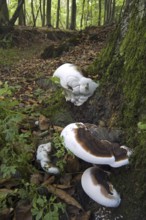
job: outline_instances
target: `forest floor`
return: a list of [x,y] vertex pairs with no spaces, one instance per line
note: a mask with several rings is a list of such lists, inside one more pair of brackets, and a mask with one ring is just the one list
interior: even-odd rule
[[[75,64],[85,71],[88,66],[96,59],[101,50],[106,44],[109,35],[115,27],[111,26],[109,27],[91,27],[80,33],[79,36],[77,32],[63,32],[59,30],[35,29],[30,28],[26,29],[20,28],[15,29],[12,34],[12,39],[8,39],[4,42],[3,47],[6,47],[12,44],[12,48],[0,48],[0,87],[5,83],[3,82],[8,82],[8,85],[15,88],[15,92],[12,99],[19,101],[19,108],[21,109],[25,108],[33,118],[39,118],[39,110],[41,107],[42,101],[48,97],[48,85],[46,85],[46,79],[53,75],[53,73],[61,64],[69,62]],[[77,203],[72,199],[69,198],[69,202],[65,198],[65,202],[70,204],[68,208],[68,217],[63,216],[63,220],[67,219],[72,220],[90,220],[88,219],[97,220],[110,220],[123,219],[122,215],[115,213],[114,218],[111,210],[100,206],[96,206],[95,203],[84,196],[75,188],[68,191],[71,196],[79,194],[81,203],[85,206],[86,211],[81,213]],[[65,51],[59,56],[42,59],[41,54],[43,54],[44,50],[52,44],[54,49],[65,43],[69,36],[78,36],[79,42],[75,45],[69,45],[69,49]],[[71,180],[66,176],[64,176],[64,180],[60,181],[63,187],[66,181],[70,182]],[[22,206],[24,214],[21,210],[21,218],[25,216],[27,210]],[[77,175],[73,177],[75,182],[81,177]],[[19,208],[15,213],[15,218],[17,214],[20,218]],[[55,183],[55,179],[51,179],[49,184]],[[101,77],[95,72],[96,80]],[[61,200],[65,197],[62,191]],[[89,212],[94,208],[94,214]],[[49,175],[43,179],[50,178]],[[78,167],[78,162],[74,162]],[[86,201],[88,205],[84,205]]]
[[108,35],[113,29],[113,25],[109,27],[93,27],[89,28],[82,32],[79,36],[80,40],[78,45],[73,46],[71,45],[68,51],[64,51],[60,56],[47,59],[42,59],[41,56],[45,48],[51,45],[55,45],[55,47],[64,43],[69,36],[74,36],[78,34],[77,32],[72,32],[70,31],[66,32],[55,30],[48,31],[47,29],[24,29],[22,28],[14,30],[12,39],[6,40],[6,44],[4,47],[10,44],[14,46],[10,49],[0,49],[0,63],[1,81],[8,81],[11,86],[18,84],[20,87],[15,95],[18,100],[23,102],[23,97],[29,101],[29,94],[31,97],[31,101],[37,102],[40,100],[35,100],[35,97],[31,96],[38,87],[36,81],[40,78],[52,76],[54,72],[61,64],[69,62],[74,64],[78,66],[84,71],[97,57],[103,47],[105,46]]

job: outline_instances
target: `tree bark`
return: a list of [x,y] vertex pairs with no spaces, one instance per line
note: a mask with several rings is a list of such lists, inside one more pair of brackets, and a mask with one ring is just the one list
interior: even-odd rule
[[[115,180],[117,187],[125,186],[120,192],[123,196],[121,209],[119,206],[119,212],[123,215],[123,219],[145,219],[146,214],[145,203],[146,188],[145,185],[146,180],[145,176],[146,158],[146,131],[145,127],[140,125],[146,125],[146,0],[132,0],[129,5],[129,1],[121,18],[118,25],[106,47],[93,65],[94,72],[100,73],[101,83],[102,97],[108,99],[106,108],[110,107],[110,112],[109,119],[105,119],[109,127],[118,126],[124,131],[124,142],[130,145],[128,146],[134,149],[133,155],[131,159],[128,172],[121,172]],[[91,109],[91,112],[97,111],[95,109]],[[128,194],[128,200],[125,198]],[[135,201],[133,202],[129,203],[129,201]],[[97,94],[96,99],[97,101]]]
[[47,26],[49,27],[53,26],[51,24],[51,7],[52,1],[51,0],[47,0],[47,7],[46,18]]
[[9,25],[12,26],[14,25],[16,21],[19,16],[20,11],[24,3],[24,0],[20,0],[16,9],[12,17],[9,22]]
[[36,26],[35,21],[35,17],[34,8],[34,4],[33,0],[31,0],[31,11],[33,23],[34,28]]
[[67,11],[66,15],[67,13],[66,18],[66,29],[69,29],[69,14],[70,16],[69,11],[69,0],[67,0]]
[[101,0],[98,0],[99,7],[98,8],[99,11],[98,16],[98,26],[102,25],[101,24],[101,8],[102,10],[101,5]]
[[0,26],[5,25],[7,25],[9,21],[9,14],[6,0],[0,0]]
[[43,28],[45,26],[45,22],[46,14],[45,16],[46,9],[45,11],[46,4],[46,0],[42,0],[44,1],[40,0],[40,13],[42,25]]
[[59,24],[60,16],[60,0],[58,0],[57,11],[56,25],[56,28],[59,28]]
[[85,0],[83,0],[82,7],[82,11],[80,25],[81,30],[83,26],[83,25],[84,11],[85,4]]
[[71,17],[71,23],[70,28],[71,30],[75,30],[76,28],[76,0],[72,0],[72,4]]
[[[22,6],[19,12],[19,17],[18,24],[21,25],[25,25],[25,17],[24,10],[23,6]],[[21,0],[18,0],[18,4],[19,4]],[[24,3],[25,5],[25,0]]]

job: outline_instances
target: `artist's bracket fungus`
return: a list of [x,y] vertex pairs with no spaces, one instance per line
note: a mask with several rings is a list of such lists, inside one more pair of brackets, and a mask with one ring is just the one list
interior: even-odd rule
[[[108,165],[112,167],[120,167],[129,164],[129,158],[132,152],[131,149],[123,145],[121,146],[119,143],[111,142],[110,138],[105,139],[101,139],[96,136],[96,126],[94,126],[94,133],[91,124],[85,124],[80,122],[78,123],[72,123],[68,125],[62,130],[61,135],[64,140],[64,144],[65,148],[69,150],[75,155],[81,159],[85,161],[93,164],[104,165]],[[120,203],[121,200],[119,195],[110,182],[105,177],[104,171],[100,171],[95,167],[91,167],[86,170],[83,174],[81,180],[82,186],[87,195],[95,201],[100,204],[109,207],[117,207]]]
[[81,178],[81,182],[83,189],[89,197],[98,203],[104,206],[109,207],[116,207],[120,205],[121,199],[119,195],[112,185],[108,180],[107,175],[104,171],[99,169],[96,167],[91,167],[87,169],[86,169],[83,174]]
[[66,63],[57,68],[53,75],[53,77],[56,77],[60,79],[60,84],[64,90],[65,96],[66,101],[70,101],[71,102],[76,106],[81,106],[83,103],[87,101],[89,97],[91,97],[94,93],[96,89],[99,85],[99,83],[95,83],[92,79],[84,77],[80,70],[73,64],[69,63]]
[[39,145],[37,150],[36,159],[39,161],[42,168],[42,169],[48,173],[53,174],[55,175],[60,173],[60,172],[59,168],[53,165],[51,161],[50,156],[52,149],[51,144],[49,141],[48,143]]
[[78,123],[72,123],[68,125],[62,130],[61,135],[63,137],[64,141],[64,146],[68,149],[75,155],[81,159],[87,162],[94,164],[109,165],[112,167],[120,167],[129,163],[129,156],[131,155],[131,151],[128,147],[124,146],[121,146],[117,143],[113,143],[108,140],[100,140],[95,137],[96,136],[91,134],[89,127],[88,129],[88,124]]

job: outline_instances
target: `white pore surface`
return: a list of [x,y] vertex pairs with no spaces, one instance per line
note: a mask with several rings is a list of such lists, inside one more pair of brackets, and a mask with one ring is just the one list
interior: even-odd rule
[[80,71],[79,71],[75,65],[68,63],[66,63],[57,68],[53,75],[54,76],[59,78],[61,86],[63,87],[65,91],[65,95],[66,101],[71,101],[74,105],[79,106],[83,104],[90,96],[92,96],[99,84],[94,82],[92,79],[84,77]]
[[107,195],[104,195],[101,191],[101,185],[97,184],[95,185],[93,182],[91,172],[93,168],[93,167],[86,169],[82,176],[81,181],[81,182],[83,189],[88,196],[96,202],[104,206],[109,207],[116,207],[120,205],[121,199],[119,195],[115,189],[113,187],[112,193],[113,195],[107,193]]

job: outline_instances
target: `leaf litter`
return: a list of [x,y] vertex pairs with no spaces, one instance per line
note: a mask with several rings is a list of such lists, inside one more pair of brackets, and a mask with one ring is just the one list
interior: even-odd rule
[[[7,81],[9,85],[15,88],[15,92],[12,99],[19,101],[19,108],[28,108],[28,115],[25,111],[26,116],[23,123],[20,127],[21,132],[24,133],[31,129],[33,137],[37,143],[50,141],[52,137],[50,136],[55,132],[61,132],[62,127],[50,124],[49,119],[39,113],[37,108],[41,108],[42,103],[42,99],[46,98],[54,91],[50,83],[49,79],[57,67],[63,63],[70,62],[75,64],[85,70],[96,58],[106,43],[108,33],[112,31],[114,27],[104,27],[102,28],[92,27],[87,29],[81,34],[80,44],[70,48],[69,52],[63,52],[60,57],[47,59],[44,60],[40,58],[40,55],[47,45],[55,42],[56,45],[61,43],[61,40],[56,38],[54,40],[46,39],[46,33],[45,31],[41,33],[41,37],[32,36],[32,40],[34,38],[32,45],[28,42],[27,35],[22,33],[25,30],[16,30],[20,33],[17,41],[18,45],[17,45],[19,52],[22,51],[22,58],[11,65],[5,65],[0,67],[1,76],[0,85]],[[45,186],[48,192],[55,195],[60,201],[66,202],[69,217],[68,220],[89,220],[91,215],[89,208],[92,203],[82,191],[80,197],[80,198],[74,187],[79,184],[81,175],[85,166],[86,166],[83,161],[83,169],[78,159],[70,156],[64,158],[67,162],[67,166],[68,168],[65,174],[60,177],[55,177],[48,174],[44,174],[36,163],[35,158],[33,163],[38,169],[38,173],[34,173],[30,178],[30,182],[38,186]],[[12,210],[5,208],[6,213],[0,215],[3,217],[15,216],[11,219],[19,219],[30,220],[32,219],[31,208],[31,203],[26,203],[20,200]],[[0,192],[5,194],[13,192],[19,187],[19,180],[17,183],[17,178],[11,177],[8,179],[4,179],[0,180],[0,187],[4,188]],[[26,51],[23,55],[23,50],[25,50],[29,53],[36,45],[36,53],[28,57]],[[38,118],[39,124],[39,132],[37,127],[34,123]],[[85,203],[90,201],[91,204],[85,204]],[[55,32],[53,36],[57,36]],[[81,197],[85,198],[82,201]],[[29,34],[32,34],[30,30]],[[42,133],[47,131],[47,133]],[[65,37],[66,33],[64,33]]]

